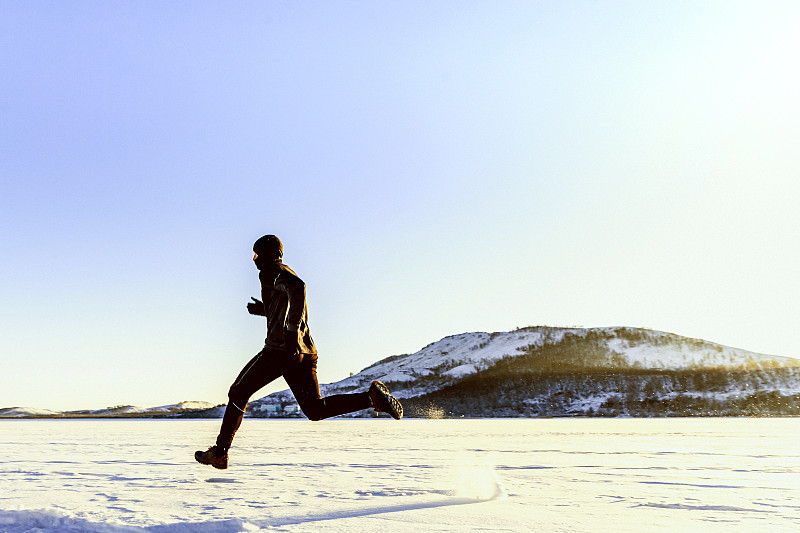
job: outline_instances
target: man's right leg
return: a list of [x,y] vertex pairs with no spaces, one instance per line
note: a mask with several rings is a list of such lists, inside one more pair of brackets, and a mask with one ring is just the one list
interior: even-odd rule
[[301,409],[310,420],[316,421],[372,407],[369,392],[334,395],[322,398],[320,392],[316,370],[317,354],[303,354],[301,363],[283,375],[293,393]]

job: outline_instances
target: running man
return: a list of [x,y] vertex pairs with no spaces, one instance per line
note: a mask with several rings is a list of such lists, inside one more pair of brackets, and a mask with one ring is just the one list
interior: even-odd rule
[[258,270],[263,302],[255,298],[247,305],[248,313],[267,317],[267,335],[263,350],[247,363],[229,389],[227,405],[216,444],[205,451],[195,451],[195,459],[199,462],[220,469],[228,468],[228,452],[236,432],[242,421],[248,401],[254,393],[279,377],[283,376],[304,414],[311,420],[315,421],[369,408],[388,413],[395,419],[401,419],[403,412],[402,406],[381,381],[373,381],[366,392],[321,397],[316,371],[318,355],[309,331],[305,284],[290,268],[282,263],[283,245],[275,235],[266,235],[255,241],[253,259]]

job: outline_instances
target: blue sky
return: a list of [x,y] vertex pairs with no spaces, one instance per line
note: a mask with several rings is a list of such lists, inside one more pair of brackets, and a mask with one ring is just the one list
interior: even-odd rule
[[[0,292],[0,405],[71,409],[124,404],[152,406],[192,399],[223,403],[230,382],[263,342],[264,323],[244,309],[259,289],[250,246],[261,234],[275,233],[284,241],[285,260],[307,283],[311,328],[320,352],[320,380],[335,381],[389,355],[412,352],[444,336],[469,331],[501,331],[530,325],[643,326],[766,353],[798,357],[800,227],[796,213],[800,192],[800,76],[798,69],[800,7],[794,2],[457,2],[0,2],[0,210],[3,288]],[[282,381],[262,393],[285,388]]]

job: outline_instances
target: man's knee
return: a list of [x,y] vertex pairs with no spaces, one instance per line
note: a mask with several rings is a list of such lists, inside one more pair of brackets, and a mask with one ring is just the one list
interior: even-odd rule
[[325,404],[323,399],[314,399],[316,400],[307,401],[300,404],[300,408],[307,418],[312,421],[319,421],[325,419]]
[[244,411],[247,404],[249,400],[249,396],[234,384],[229,388],[228,395],[229,401],[242,411]]

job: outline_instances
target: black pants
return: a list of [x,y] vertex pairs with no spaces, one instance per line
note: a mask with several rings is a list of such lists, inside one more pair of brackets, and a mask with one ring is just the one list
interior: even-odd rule
[[368,393],[342,394],[321,398],[316,371],[317,361],[317,354],[292,354],[284,350],[265,347],[261,352],[248,362],[235,380],[228,393],[229,402],[226,408],[216,446],[227,452],[242,420],[247,403],[254,393],[279,377],[283,376],[293,393],[303,413],[311,420],[319,420],[371,407]]

